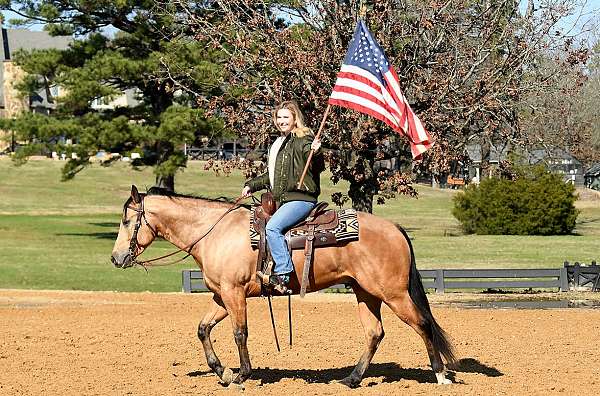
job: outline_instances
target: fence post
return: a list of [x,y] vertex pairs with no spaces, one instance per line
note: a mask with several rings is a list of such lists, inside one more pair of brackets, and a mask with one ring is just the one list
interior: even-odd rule
[[560,290],[561,292],[565,292],[569,291],[568,276],[566,267],[564,267],[560,269],[559,281],[560,285]]
[[182,273],[182,278],[183,292],[187,293],[191,293],[191,271],[189,270],[183,270]]
[[573,274],[574,286],[578,288],[579,288],[580,284],[580,266],[579,262],[575,262],[575,264],[573,270]]
[[434,283],[436,291],[436,293],[443,293],[445,292],[444,271],[443,269],[436,269],[435,281]]

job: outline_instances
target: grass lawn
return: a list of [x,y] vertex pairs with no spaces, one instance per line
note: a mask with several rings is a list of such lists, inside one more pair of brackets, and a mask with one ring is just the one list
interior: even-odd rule
[[[111,167],[92,166],[68,182],[60,182],[60,161],[31,161],[23,167],[14,167],[8,159],[0,159],[0,284],[0,288],[62,289],[139,291],[178,291],[181,287],[180,269],[195,266],[191,260],[174,266],[152,269],[147,275],[143,270],[133,269],[125,271],[114,269],[108,260],[116,235],[123,203],[129,194],[131,183],[143,189],[152,185],[154,180],[151,169],[133,170],[126,164],[119,163]],[[577,201],[581,210],[575,235],[546,237],[518,236],[482,236],[464,235],[451,213],[453,191],[419,186],[419,199],[400,197],[374,209],[376,214],[397,222],[407,228],[412,238],[419,268],[534,268],[561,267],[564,260],[587,262],[598,259],[598,242],[600,235],[600,199]],[[204,171],[201,163],[193,162],[176,178],[177,192],[215,197],[222,196],[237,197],[244,180],[238,172],[228,177]],[[173,251],[166,241],[154,244],[144,255],[153,257]],[[345,191],[345,185],[332,186],[325,174],[321,179],[324,185],[322,198],[328,200],[333,191]]]

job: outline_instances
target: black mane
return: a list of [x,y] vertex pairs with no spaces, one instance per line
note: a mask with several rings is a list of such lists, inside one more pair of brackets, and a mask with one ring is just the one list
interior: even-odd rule
[[[180,194],[172,191],[165,188],[159,187],[154,186],[147,190],[146,195],[149,196],[162,196],[180,198],[186,198],[197,199],[211,202],[224,203],[232,203],[235,201],[230,198],[225,197],[211,198],[200,196],[184,194]],[[240,206],[246,206],[245,204]]]

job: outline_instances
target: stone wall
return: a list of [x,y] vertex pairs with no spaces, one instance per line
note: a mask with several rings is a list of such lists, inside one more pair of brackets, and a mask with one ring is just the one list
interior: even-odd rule
[[[23,111],[28,109],[28,99],[20,97],[18,92],[14,85],[24,77],[25,72],[11,61],[5,61],[2,63],[3,71],[3,88],[5,109],[0,109],[0,117],[5,118],[10,118],[14,117]],[[0,152],[10,146],[10,132],[0,130]]]

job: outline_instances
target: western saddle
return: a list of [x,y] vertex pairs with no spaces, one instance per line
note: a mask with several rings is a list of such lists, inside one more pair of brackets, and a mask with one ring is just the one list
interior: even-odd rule
[[[334,231],[338,226],[339,220],[336,210],[326,209],[329,203],[319,202],[308,215],[306,219],[300,222],[290,229],[285,235],[289,251],[303,249],[305,258],[300,291],[300,296],[304,298],[309,280],[309,274],[313,259],[314,249],[319,247],[336,246],[337,242]],[[273,262],[266,241],[266,225],[268,221],[275,212],[276,206],[272,194],[268,192],[261,195],[261,203],[255,207],[254,224],[254,229],[259,233],[260,237],[258,248],[257,270],[268,276],[272,271]],[[263,280],[259,278],[260,283]]]

